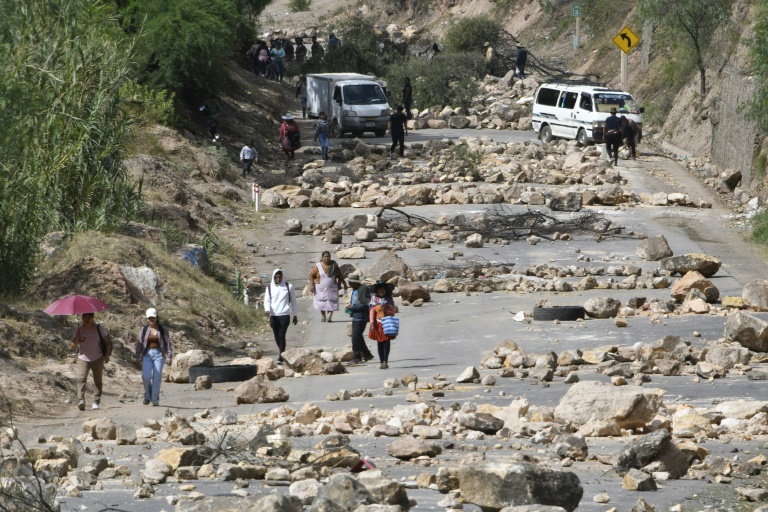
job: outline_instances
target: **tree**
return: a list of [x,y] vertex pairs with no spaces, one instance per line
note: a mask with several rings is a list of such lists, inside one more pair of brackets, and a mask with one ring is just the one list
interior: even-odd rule
[[758,0],[756,5],[757,11],[757,19],[754,30],[754,35],[750,52],[750,56],[755,77],[756,88],[753,99],[750,106],[750,115],[761,124],[761,126],[768,129],[768,0]]
[[445,34],[444,41],[445,50],[449,52],[458,52],[471,51],[478,52],[482,51],[484,43],[488,42],[491,46],[496,47],[501,37],[502,27],[500,23],[486,15],[480,15],[471,17],[462,18],[452,24]]
[[730,8],[730,0],[640,0],[639,5],[639,13],[643,19],[657,25],[678,32],[689,41],[695,54],[696,62],[700,75],[700,93],[702,97],[706,94],[706,70],[704,62],[704,55],[709,47],[715,30],[728,19]]

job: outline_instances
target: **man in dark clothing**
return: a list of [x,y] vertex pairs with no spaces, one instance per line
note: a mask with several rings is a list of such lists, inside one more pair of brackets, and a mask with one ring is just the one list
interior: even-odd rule
[[407,134],[407,122],[408,120],[406,116],[403,112],[403,106],[399,105],[397,108],[397,112],[391,115],[388,126],[392,139],[392,144],[390,148],[390,158],[391,158],[396,147],[399,143],[400,149],[400,156],[404,157],[404,138]]
[[412,89],[411,82],[409,77],[405,77],[405,82],[402,93],[403,99],[402,99],[405,109],[406,116],[409,121],[412,117],[411,107],[412,105]]
[[337,36],[333,33],[331,33],[329,37],[328,44],[328,48],[330,49],[337,48],[341,46],[341,42]]
[[608,152],[609,160],[613,160],[615,166],[618,162],[618,152],[621,141],[621,132],[620,121],[616,114],[616,108],[611,108],[611,114],[606,118],[604,131],[604,139],[606,143],[606,147]]
[[218,121],[217,119],[222,109],[217,97],[213,95],[199,109],[206,117],[208,127],[214,143],[220,139],[218,132]]
[[311,52],[311,58],[315,60],[320,60],[324,54],[324,50],[322,46],[318,41],[316,36],[312,36],[312,43],[310,48]]
[[522,79],[525,78],[525,69],[527,61],[527,53],[526,49],[522,46],[517,46],[517,53],[515,62],[516,72],[517,77]]
[[364,333],[369,317],[369,305],[371,297],[370,292],[367,285],[362,283],[360,274],[354,272],[347,277],[346,281],[353,290],[350,297],[350,313],[352,317],[352,345],[354,357],[350,363],[357,364],[363,361],[368,361],[374,358],[367,345],[364,338]]

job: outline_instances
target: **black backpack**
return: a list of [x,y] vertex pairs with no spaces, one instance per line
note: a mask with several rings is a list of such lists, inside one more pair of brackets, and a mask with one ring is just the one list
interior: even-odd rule
[[296,131],[290,131],[292,132],[288,132],[288,136],[291,143],[291,145],[293,149],[297,149],[301,148],[301,142],[300,138],[301,136],[300,132]]
[[107,354],[108,350],[106,344],[102,335],[101,330],[100,324],[96,324],[98,336],[99,336],[100,348],[101,350],[103,355],[109,357],[111,354],[111,349]]

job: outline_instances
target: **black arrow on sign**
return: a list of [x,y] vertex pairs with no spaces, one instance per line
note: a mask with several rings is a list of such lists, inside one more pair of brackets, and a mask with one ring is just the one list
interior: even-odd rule
[[632,46],[631,38],[625,33],[622,33],[621,32],[620,37],[626,41],[627,48]]

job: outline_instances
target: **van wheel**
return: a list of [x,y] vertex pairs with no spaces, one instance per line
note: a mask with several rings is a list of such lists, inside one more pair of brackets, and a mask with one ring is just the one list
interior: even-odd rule
[[540,133],[540,140],[544,143],[546,144],[552,141],[552,137],[553,139],[551,129],[548,125],[546,125],[541,128]]
[[340,138],[344,135],[343,134],[342,130],[341,130],[337,120],[334,120],[331,127],[331,133],[333,138]]
[[580,146],[585,147],[589,144],[588,138],[585,130],[584,129],[580,129],[577,135],[577,141]]

